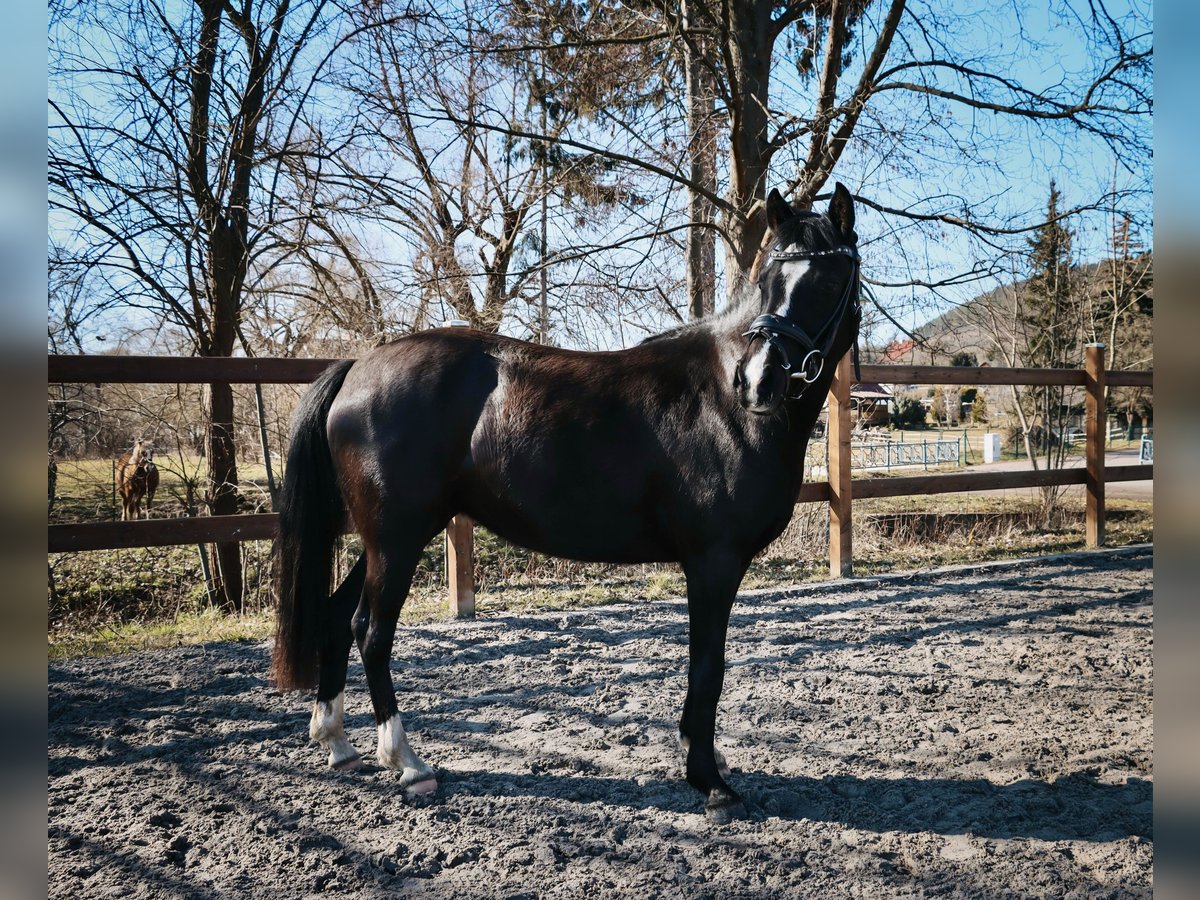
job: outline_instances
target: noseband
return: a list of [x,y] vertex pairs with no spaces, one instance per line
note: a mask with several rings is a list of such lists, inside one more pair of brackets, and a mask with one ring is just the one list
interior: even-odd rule
[[[785,394],[785,400],[796,400],[803,396],[808,387],[820,377],[836,336],[838,325],[849,314],[855,336],[852,355],[856,380],[860,378],[857,334],[862,312],[856,289],[859,278],[859,258],[856,248],[849,245],[840,245],[831,249],[805,252],[773,251],[770,255],[770,260],[781,261],[810,260],[833,256],[846,256],[853,262],[852,271],[839,301],[829,317],[814,336],[787,318],[771,314],[761,315],[754,319],[743,336],[751,338],[760,337],[778,351],[783,360],[782,368],[789,374],[788,388]],[[783,341],[784,337],[796,344],[803,354],[798,366],[793,364]]]

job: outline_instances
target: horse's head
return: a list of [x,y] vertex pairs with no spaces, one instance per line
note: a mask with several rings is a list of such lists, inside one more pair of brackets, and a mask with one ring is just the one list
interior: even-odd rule
[[859,320],[857,235],[854,230],[854,207],[850,192],[838,182],[826,215],[793,209],[775,189],[767,198],[766,213],[772,241],[759,260],[757,284],[762,302],[760,313],[747,330],[748,344],[735,370],[734,385],[739,402],[750,412],[766,416],[775,413],[786,399],[796,399],[830,370],[856,340]]
[[153,450],[149,442],[142,438],[137,438],[134,442],[133,447],[130,453],[129,463],[137,468],[153,462]]

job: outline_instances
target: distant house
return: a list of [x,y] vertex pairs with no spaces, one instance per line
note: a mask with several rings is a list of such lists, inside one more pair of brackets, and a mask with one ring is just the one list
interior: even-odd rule
[[874,383],[856,383],[851,386],[851,411],[852,421],[859,427],[885,426],[890,422],[895,400],[891,386]]
[[892,341],[881,351],[879,363],[884,364],[913,364],[913,357],[916,344],[912,339],[901,341]]

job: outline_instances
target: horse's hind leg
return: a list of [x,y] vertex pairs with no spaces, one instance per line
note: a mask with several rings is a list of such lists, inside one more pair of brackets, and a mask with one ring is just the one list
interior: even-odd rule
[[362,759],[346,737],[344,727],[344,692],[349,654],[353,638],[351,622],[356,608],[362,598],[366,567],[365,557],[361,555],[346,578],[330,598],[322,641],[318,651],[319,663],[318,690],[310,724],[310,737],[329,751],[329,765],[336,769],[357,769]]
[[427,539],[409,534],[405,539],[389,538],[387,550],[368,546],[364,599],[355,616],[354,629],[368,682],[378,728],[378,759],[381,765],[403,772],[400,781],[408,794],[422,794],[436,791],[437,781],[433,769],[417,756],[410,746],[400,716],[389,666],[397,620],[409,590],[414,572]]

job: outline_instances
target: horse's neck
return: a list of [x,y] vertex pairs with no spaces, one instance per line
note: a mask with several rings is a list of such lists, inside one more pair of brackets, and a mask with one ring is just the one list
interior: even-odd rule
[[747,346],[745,334],[750,324],[761,312],[761,305],[756,288],[753,295],[742,295],[730,302],[728,307],[701,325],[710,331],[718,348],[724,374],[731,384],[735,367],[745,351]]
[[756,282],[743,281],[729,301],[726,307],[715,319],[732,329],[740,336],[746,329],[751,321],[762,312],[763,299]]

